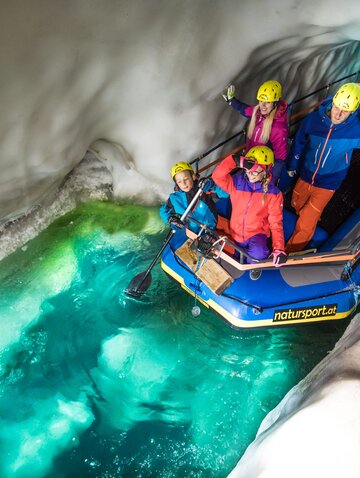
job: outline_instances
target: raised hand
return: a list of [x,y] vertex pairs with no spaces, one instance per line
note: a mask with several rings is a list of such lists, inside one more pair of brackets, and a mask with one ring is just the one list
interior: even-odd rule
[[229,85],[227,89],[226,93],[222,94],[222,95],[225,100],[225,101],[229,103],[233,98],[234,100],[235,94],[235,86],[233,85]]

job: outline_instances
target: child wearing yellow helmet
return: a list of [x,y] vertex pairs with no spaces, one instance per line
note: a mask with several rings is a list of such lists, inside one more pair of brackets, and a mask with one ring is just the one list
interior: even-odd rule
[[272,178],[275,184],[277,184],[287,155],[288,129],[287,112],[288,114],[288,104],[281,99],[282,93],[282,86],[277,80],[269,80],[260,85],[256,97],[259,102],[258,105],[252,106],[242,102],[235,97],[235,86],[231,84],[228,88],[226,94],[222,95],[229,105],[231,106],[242,115],[250,119],[247,131],[246,150],[247,152],[252,146],[265,145],[269,146],[273,151],[275,156],[274,166],[272,170]]
[[[232,205],[232,212],[230,222],[230,232],[236,244],[243,248],[255,259],[261,260],[269,257],[270,251],[268,245],[268,240],[271,236],[273,264],[278,267],[286,260],[282,217],[283,197],[279,189],[270,180],[270,172],[274,162],[274,153],[268,146],[256,146],[249,149],[244,157],[237,155],[229,155],[216,167],[212,175],[214,182],[221,188],[229,193]],[[254,281],[260,277],[260,270],[256,269],[250,272],[250,276]],[[233,174],[233,170],[238,167],[242,168]],[[248,259],[249,263],[254,262]]]
[[[174,192],[170,194],[168,200],[160,207],[160,215],[164,222],[173,226],[182,227],[183,225],[180,220],[180,217],[185,211],[198,190],[200,181],[189,163],[185,162],[180,162],[173,165],[171,169],[171,177],[175,183]],[[208,179],[203,186],[204,193],[201,197],[188,217],[193,217],[202,224],[206,225],[213,229],[216,228],[218,217],[215,201],[220,198],[228,198],[228,194],[219,187],[215,185],[211,179]],[[190,220],[188,227],[198,233],[199,226]]]

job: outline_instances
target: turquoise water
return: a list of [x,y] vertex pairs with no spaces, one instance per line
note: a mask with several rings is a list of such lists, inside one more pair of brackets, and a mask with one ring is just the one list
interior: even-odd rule
[[1,297],[0,418],[0,476],[13,477],[226,477],[254,437],[262,419],[279,402],[286,392],[309,372],[331,349],[344,330],[346,323],[279,329],[235,331],[203,307],[199,318],[192,318],[193,299],[166,276],[157,265],[153,272],[153,284],[141,302],[124,295],[124,289],[134,275],[146,269],[159,248],[167,232],[160,228],[157,209],[120,205],[95,203],[86,205],[63,217],[21,250],[0,263]]

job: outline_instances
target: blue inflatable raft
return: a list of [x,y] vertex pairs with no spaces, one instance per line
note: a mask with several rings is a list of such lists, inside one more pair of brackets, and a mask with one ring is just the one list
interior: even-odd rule
[[[233,259],[232,254],[225,252],[226,246],[231,245],[230,241],[205,229],[198,237],[188,229],[178,229],[163,253],[161,264],[164,271],[202,304],[214,311],[235,328],[251,328],[331,321],[345,319],[356,309],[359,300],[360,268],[360,209],[356,209],[331,236],[318,227],[309,250],[291,256],[282,268],[274,268],[270,260],[251,264],[243,264]],[[295,214],[284,210],[284,224],[285,240],[291,235],[296,219]],[[262,275],[255,281],[250,278],[250,269],[262,268]],[[206,245],[202,244],[202,236]],[[211,238],[209,247],[209,234]]]

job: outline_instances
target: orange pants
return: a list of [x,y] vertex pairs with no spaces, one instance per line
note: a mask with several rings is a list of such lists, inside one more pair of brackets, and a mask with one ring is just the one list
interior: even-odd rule
[[296,223],[294,232],[286,244],[286,253],[301,251],[312,238],[316,228],[317,223],[325,207],[329,202],[335,191],[313,186],[299,178],[293,191],[291,204],[294,208],[299,217]]

